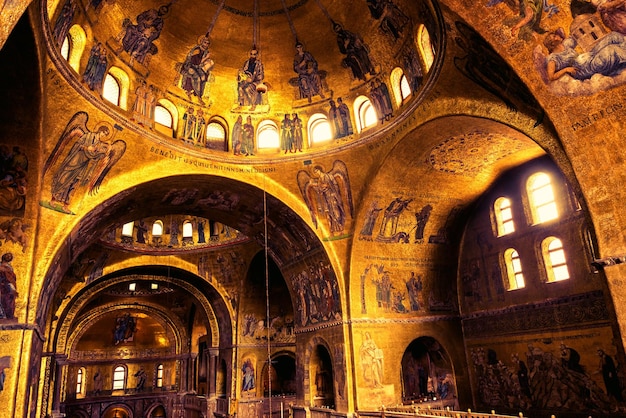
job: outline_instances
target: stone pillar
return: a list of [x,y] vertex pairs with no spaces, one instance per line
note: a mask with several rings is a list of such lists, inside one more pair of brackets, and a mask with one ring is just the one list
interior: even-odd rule
[[52,410],[53,416],[65,416],[64,415],[59,415],[60,411],[60,405],[62,401],[63,392],[62,391],[65,386],[67,367],[67,356],[63,355],[57,355],[51,358],[51,367],[54,371],[50,382],[54,382],[54,388],[52,402]]
[[191,353],[189,361],[189,390],[197,394],[197,367],[198,353]]
[[207,363],[208,371],[207,370],[208,382],[208,392],[209,398],[214,398],[216,395],[216,381],[217,377],[218,357],[218,349],[214,348],[208,350],[209,360]]

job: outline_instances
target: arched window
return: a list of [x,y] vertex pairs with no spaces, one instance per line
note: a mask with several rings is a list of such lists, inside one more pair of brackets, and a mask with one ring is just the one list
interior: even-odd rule
[[74,25],[69,29],[68,34],[63,43],[61,49],[61,54],[68,63],[72,69],[78,73],[80,66],[80,60],[86,45],[86,36],[85,32],[80,25]]
[[399,107],[405,99],[411,95],[411,90],[407,79],[402,69],[397,67],[392,70],[390,77],[390,81],[392,88],[394,99],[395,97],[396,106]]
[[529,177],[527,184],[527,191],[533,224],[540,224],[555,219],[559,216],[558,209],[555,201],[555,197],[551,179],[549,175],[542,172],[538,172]]
[[173,128],[173,119],[172,115],[168,109],[160,104],[156,104],[154,112],[154,118],[156,123],[171,129]]
[[183,224],[182,232],[183,238],[190,237],[192,237],[193,233],[193,226],[191,222],[189,221],[184,221]]
[[523,278],[522,267],[520,257],[517,251],[512,248],[508,248],[504,254],[504,258],[506,269],[508,281],[508,290],[513,290],[523,288],[525,287],[524,276]]
[[333,138],[332,128],[327,116],[320,113],[316,113],[309,118],[308,127],[309,146],[312,146],[316,144],[320,144],[332,140]]
[[82,367],[78,369],[76,377],[76,395],[83,395],[85,390],[84,380],[85,376],[85,369]]
[[513,217],[510,198],[503,197],[499,197],[494,204],[494,212],[496,220],[497,228],[497,235],[501,236],[509,234],[515,231],[515,227]]
[[358,133],[369,127],[374,126],[378,123],[378,117],[375,109],[368,97],[362,96],[358,96],[354,102],[354,109],[357,120],[357,127]]
[[265,120],[260,122],[257,130],[257,149],[278,149],[280,145],[279,132],[276,123],[270,120]]
[[118,67],[112,66],[105,77],[103,86],[102,97],[106,100],[115,105],[120,107],[125,110],[127,109],[128,94],[130,82],[128,75],[126,72]]
[[434,61],[434,49],[431,40],[430,35],[426,27],[422,23],[418,28],[417,36],[418,38],[418,47],[422,61],[425,63],[426,71],[427,73],[430,69]]
[[121,89],[119,84],[116,78],[109,73],[105,77],[103,86],[102,97],[106,100],[115,105],[118,106],[120,105],[120,95]]
[[224,126],[220,123],[215,121],[211,121],[206,128],[206,148],[222,151],[227,151],[226,142],[226,130]]
[[156,374],[156,387],[161,388],[163,387],[163,364],[159,364],[157,367]]
[[125,237],[132,237],[134,230],[134,222],[132,221],[127,223],[122,226],[122,236]]
[[402,101],[403,101],[411,95],[411,90],[407,77],[403,74],[400,80],[400,89]]
[[126,379],[126,367],[121,365],[114,368],[113,374],[112,385],[112,389],[115,390],[125,389]]
[[542,243],[541,249],[546,270],[548,282],[553,282],[570,279],[570,277],[562,242],[561,240],[555,237],[547,237]]
[[69,61],[70,45],[70,40],[69,36],[66,36],[63,42],[60,50],[61,54],[62,57],[67,61]]
[[158,220],[153,223],[152,232],[152,236],[154,237],[158,237],[162,236],[163,232],[163,222],[160,220]]

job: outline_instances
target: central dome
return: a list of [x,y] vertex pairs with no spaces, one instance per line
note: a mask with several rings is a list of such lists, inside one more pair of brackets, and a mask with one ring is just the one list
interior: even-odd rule
[[[418,97],[436,54],[439,29],[431,3],[407,7],[400,1],[363,1],[359,3],[315,0],[278,0],[262,1],[212,0],[156,2],[152,1],[112,2],[105,0],[62,0],[56,5],[50,5],[51,48],[63,50],[80,46],[76,39],[83,37],[83,52],[78,58],[67,52],[66,58],[89,95],[107,94],[103,72],[114,78],[128,97],[126,103],[115,103],[123,110],[137,112],[137,106],[147,106],[142,97],[148,96],[173,118],[170,128],[157,131],[185,141],[190,134],[185,126],[191,121],[218,119],[227,138],[241,116],[254,124],[270,118],[278,131],[286,114],[293,119],[296,112],[306,132],[311,116],[318,114],[330,117],[342,101],[351,110],[344,128],[335,128],[331,120],[331,130],[344,129],[342,135],[335,132],[329,136],[352,138],[363,136],[366,126],[357,104],[371,100],[381,124]],[[140,125],[151,125],[152,121],[141,120],[147,115],[141,111],[133,118]],[[234,150],[234,145],[227,141],[226,150]]]

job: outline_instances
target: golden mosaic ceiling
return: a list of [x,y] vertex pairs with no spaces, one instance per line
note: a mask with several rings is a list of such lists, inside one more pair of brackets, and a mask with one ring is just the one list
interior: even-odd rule
[[[206,116],[221,115],[231,127],[239,114],[254,116],[257,120],[267,117],[276,118],[286,113],[299,113],[305,121],[311,114],[328,112],[331,100],[344,99],[350,106],[357,96],[369,94],[373,80],[389,81],[393,68],[401,68],[409,78],[423,80],[424,64],[417,55],[417,28],[423,24],[437,40],[437,28],[432,7],[399,0],[392,2],[361,0],[357,2],[321,0],[258,0],[134,1],[90,0],[60,0],[47,4],[52,38],[59,48],[67,35],[78,25],[84,32],[84,51],[74,69],[82,87],[97,97],[98,89],[93,87],[88,60],[96,55],[106,58],[109,70],[113,67],[128,75],[129,112],[137,89],[142,84],[155,91],[158,98],[169,100],[181,115],[190,107]],[[240,82],[246,78],[245,64],[255,46],[265,75],[254,86],[259,94],[257,106],[242,99]],[[302,53],[310,55],[299,75],[294,67],[301,60],[296,43],[302,43]],[[301,80],[313,72],[316,77],[307,79],[303,89]],[[189,61],[194,54],[198,62],[190,68]]]

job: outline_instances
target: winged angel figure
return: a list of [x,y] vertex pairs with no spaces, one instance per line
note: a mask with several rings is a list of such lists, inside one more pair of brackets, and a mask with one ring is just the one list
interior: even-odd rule
[[111,124],[104,122],[99,123],[94,131],[88,129],[87,124],[89,116],[85,111],[76,113],[70,120],[55,147],[44,166],[44,174],[54,165],[64,152],[65,148],[72,142],[72,146],[61,164],[57,167],[52,179],[50,208],[65,213],[72,213],[68,207],[71,196],[77,186],[88,186],[90,194],[95,194],[109,171],[123,155],[126,149],[126,143],[122,140],[111,141],[114,135]]
[[352,218],[354,212],[349,178],[347,168],[344,162],[336,159],[331,170],[326,172],[321,165],[316,165],[313,169],[313,176],[306,170],[298,171],[297,180],[299,188],[311,214],[313,224],[317,228],[319,216],[325,218],[328,223],[332,235],[339,235],[343,233],[346,221],[346,212]]

